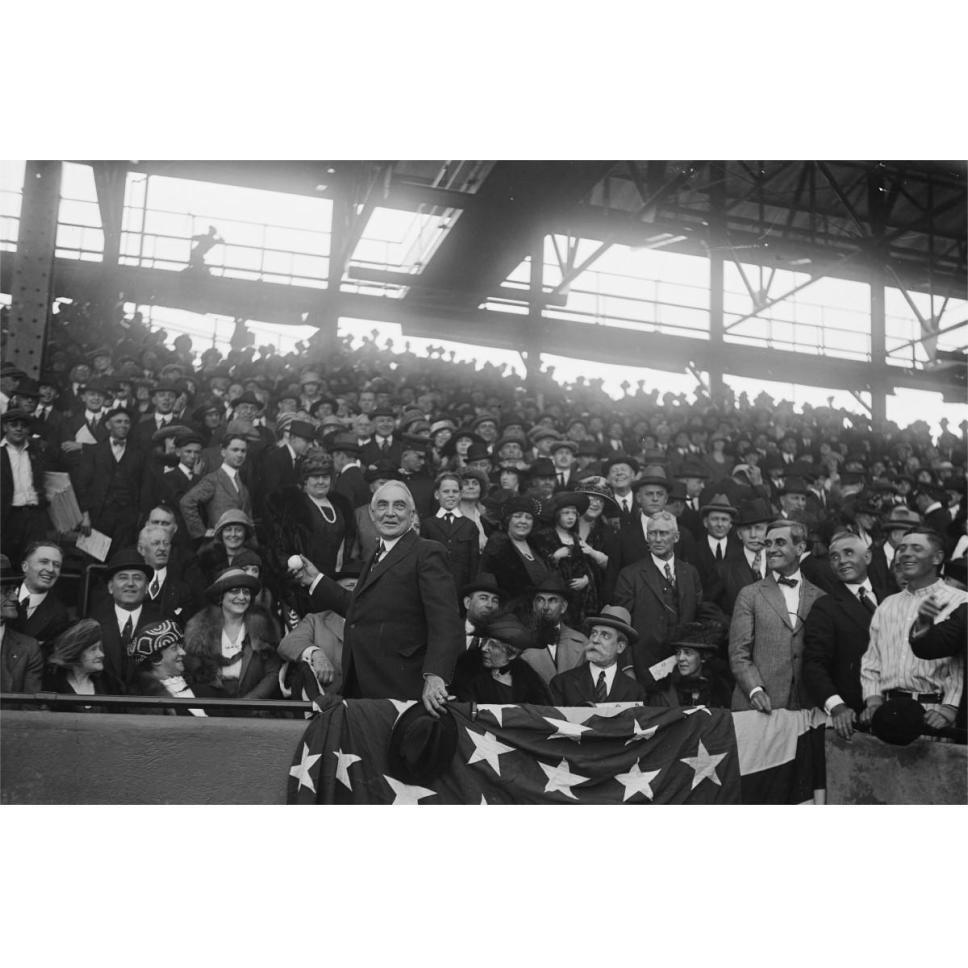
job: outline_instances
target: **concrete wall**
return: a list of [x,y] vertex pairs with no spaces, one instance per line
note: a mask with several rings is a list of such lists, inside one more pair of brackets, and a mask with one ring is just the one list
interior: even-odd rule
[[[304,720],[281,720],[212,718],[202,722],[192,717],[111,715],[6,711],[0,714],[0,802],[14,804],[284,804],[288,767],[305,726]],[[828,803],[965,804],[968,799],[968,748],[919,741],[909,747],[890,747],[869,736],[856,734],[850,744],[843,743],[827,730]]]

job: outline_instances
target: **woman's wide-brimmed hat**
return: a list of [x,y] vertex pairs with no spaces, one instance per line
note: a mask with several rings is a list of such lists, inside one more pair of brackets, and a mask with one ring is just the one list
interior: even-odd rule
[[503,643],[521,651],[539,646],[532,633],[514,614],[511,612],[493,617],[483,624],[482,633]]
[[576,509],[579,516],[587,510],[589,503],[589,495],[576,491],[566,491],[555,493],[545,507],[545,514],[549,520],[553,520],[556,514],[563,508],[572,507]]
[[93,619],[87,618],[81,620],[61,633],[54,641],[53,649],[48,661],[53,665],[60,667],[69,667],[75,664],[80,658],[84,651],[102,640],[102,631],[100,623]]
[[240,587],[249,588],[255,594],[260,588],[262,583],[256,578],[249,575],[240,568],[236,567],[231,567],[221,572],[214,582],[206,590],[206,595],[217,603],[226,591]]
[[605,511],[608,516],[617,516],[620,512],[619,506],[614,499],[613,493],[605,478],[600,476],[587,477],[577,483],[575,492],[599,497],[605,502]]

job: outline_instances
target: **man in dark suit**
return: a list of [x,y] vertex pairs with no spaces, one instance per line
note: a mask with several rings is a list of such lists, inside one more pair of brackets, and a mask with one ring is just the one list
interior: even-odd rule
[[700,508],[702,528],[689,556],[680,550],[680,555],[690,562],[698,571],[706,599],[722,607],[725,599],[725,569],[728,562],[737,561],[742,553],[742,543],[733,530],[733,523],[739,510],[732,505],[724,494],[716,494]]
[[303,558],[296,577],[309,587],[313,611],[331,608],[346,617],[343,657],[344,695],[355,698],[379,698],[420,699],[433,717],[446,707],[447,690],[457,658],[464,650],[464,636],[454,583],[443,548],[438,543],[418,537],[412,530],[414,507],[412,495],[402,482],[392,481],[374,491],[369,510],[380,537],[376,553],[366,561],[360,581],[351,593]]
[[298,461],[308,450],[315,436],[315,429],[309,421],[280,419],[283,434],[278,444],[266,448],[259,456],[259,468],[253,479],[253,499],[261,514],[265,516],[267,512],[266,506],[270,496],[277,494],[283,489],[297,486],[299,482],[296,466]]
[[360,458],[361,464],[366,468],[375,466],[378,461],[384,460],[392,462],[395,467],[399,466],[401,454],[401,444],[394,434],[395,424],[393,411],[386,407],[379,407],[372,412],[371,417],[374,429],[374,436],[361,449]]
[[859,537],[848,532],[840,532],[830,542],[829,559],[837,579],[833,590],[816,601],[806,619],[804,635],[803,682],[807,697],[812,704],[824,709],[831,716],[835,732],[844,739],[851,739],[857,715],[864,710],[860,679],[861,658],[868,648],[870,623],[877,605],[884,596],[884,590],[873,587],[868,570],[872,552]]
[[739,591],[744,587],[762,579],[768,573],[763,545],[768,525],[773,519],[774,515],[766,499],[759,498],[741,505],[736,521],[736,532],[741,544],[740,554],[726,561],[723,570],[723,593],[718,604],[728,616],[732,614]]
[[159,618],[175,620],[184,624],[201,603],[201,588],[195,594],[186,582],[179,578],[169,566],[171,551],[171,540],[165,529],[157,525],[147,525],[139,533],[137,547],[138,552],[152,569],[152,574],[148,579],[146,602],[150,604]]
[[148,586],[153,570],[133,548],[117,552],[108,562],[106,570],[109,599],[92,609],[90,616],[101,624],[105,671],[118,682],[129,688],[133,680],[136,669],[129,661],[127,649],[136,634],[160,618],[154,606],[145,602]]
[[152,412],[142,417],[134,426],[131,433],[132,442],[146,454],[151,452],[153,445],[153,435],[168,426],[178,422],[175,417],[174,409],[179,393],[178,388],[172,383],[165,381],[151,388],[150,393]]
[[619,659],[628,646],[639,638],[627,610],[619,606],[604,606],[601,615],[587,618],[584,625],[588,640],[585,650],[585,660],[581,665],[557,675],[552,679],[549,688],[553,703],[562,706],[575,706],[601,702],[644,702],[646,697],[645,688],[621,670]]
[[38,382],[39,399],[34,414],[36,431],[47,443],[50,448],[59,450],[59,444],[62,437],[62,428],[66,418],[57,405],[57,400],[59,393],[57,377],[50,373],[41,372]]
[[434,502],[434,480],[425,470],[428,439],[404,433],[401,437],[401,454],[399,470],[401,481],[406,484],[413,497],[418,517],[422,519],[432,514]]
[[68,612],[54,590],[61,573],[63,555],[58,545],[41,541],[27,547],[22,564],[23,574],[22,582],[17,591],[17,617],[10,623],[19,632],[37,641],[43,650],[48,650],[54,639],[71,624]]
[[328,447],[333,459],[333,464],[336,475],[334,490],[347,498],[355,509],[369,505],[371,493],[360,464],[360,447],[353,434],[336,433],[330,441]]
[[660,511],[647,520],[649,552],[643,559],[622,569],[616,583],[615,602],[629,610],[638,638],[631,648],[636,679],[647,689],[671,670],[674,662],[670,639],[673,630],[682,623],[694,621],[703,598],[702,584],[695,568],[675,553],[679,534],[675,517],[670,512]]
[[701,460],[694,456],[689,456],[679,464],[674,474],[675,478],[684,485],[686,493],[683,512],[679,517],[680,525],[685,526],[693,536],[701,535],[703,530],[702,517],[700,509],[702,505],[701,494],[710,476],[707,468]]
[[439,506],[435,514],[422,518],[420,532],[422,537],[437,541],[445,547],[456,587],[461,590],[477,575],[480,557],[479,533],[475,524],[462,515],[460,508],[461,479],[458,473],[445,471],[437,477],[434,483],[434,496]]
[[104,405],[111,395],[111,387],[110,382],[99,378],[87,381],[80,389],[80,403],[77,409],[67,415],[61,426],[60,445],[64,464],[73,472],[78,466],[84,451],[107,438],[108,432],[104,424]]
[[733,710],[756,709],[768,715],[774,708],[800,709],[807,703],[802,688],[802,664],[804,624],[812,606],[823,593],[803,577],[798,564],[806,543],[806,529],[801,522],[778,520],[768,526],[764,547],[770,572],[764,579],[742,589],[737,597],[730,627],[729,648],[730,668],[736,680],[732,703]]
[[93,528],[112,538],[112,550],[134,543],[140,504],[145,462],[144,454],[128,440],[132,424],[132,413],[127,408],[116,407],[106,415],[104,422],[109,434],[108,439],[86,449],[74,478],[76,496],[82,513],[81,530],[88,534]]
[[42,691],[43,659],[39,645],[35,639],[16,630],[11,624],[18,618],[17,595],[19,576],[11,566],[5,555],[0,555],[0,692],[35,693]]
[[45,537],[50,524],[46,510],[46,499],[43,476],[47,463],[41,449],[31,441],[30,434],[33,421],[29,413],[19,409],[9,409],[2,416],[3,439],[0,443],[0,546],[11,561],[19,561],[26,547],[34,541]]

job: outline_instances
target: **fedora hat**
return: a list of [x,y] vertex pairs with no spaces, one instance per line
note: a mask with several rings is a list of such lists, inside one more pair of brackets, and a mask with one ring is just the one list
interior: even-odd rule
[[677,478],[693,478],[708,479],[710,475],[708,468],[700,461],[693,457],[688,457],[680,463],[675,471],[673,476]]
[[730,514],[735,519],[739,512],[737,508],[731,505],[726,495],[722,493],[717,493],[710,499],[708,503],[700,507],[700,514],[703,516],[711,512],[718,511]]
[[560,449],[569,449],[576,457],[579,452],[579,446],[577,442],[569,439],[557,439],[552,442],[549,449],[553,453]]
[[671,482],[665,470],[662,466],[655,464],[651,464],[645,466],[642,470],[642,475],[632,483],[632,490],[636,491],[642,487],[648,485],[660,485],[668,490],[671,486]]
[[616,629],[627,637],[630,645],[638,640],[638,633],[631,624],[631,617],[629,611],[623,607],[608,605],[604,606],[600,615],[587,617],[583,625],[583,632],[588,636],[593,626],[606,626]]
[[548,457],[540,457],[533,462],[530,467],[530,475],[532,480],[537,477],[557,477],[557,472],[553,463]]
[[443,715],[438,718],[431,716],[420,702],[416,702],[400,716],[394,726],[390,737],[387,756],[389,773],[408,784],[425,785],[437,779],[450,765],[457,751],[457,726],[453,716]]
[[569,589],[563,578],[559,575],[554,573],[549,573],[539,584],[534,587],[533,593],[556,594],[560,596],[567,602]]
[[337,433],[329,441],[328,448],[331,453],[338,451],[345,453],[352,456],[358,456],[360,453],[360,447],[356,438],[353,434],[341,433]]
[[916,511],[904,506],[897,505],[890,508],[889,512],[881,518],[882,527],[886,531],[900,530],[920,526],[922,522],[921,517]]
[[736,526],[748,526],[759,523],[769,523],[776,517],[767,499],[757,498],[743,504],[735,520]]
[[239,587],[249,588],[255,595],[261,587],[259,579],[249,575],[239,567],[229,567],[221,572],[215,580],[205,591],[206,596],[217,603],[225,592],[231,589]]

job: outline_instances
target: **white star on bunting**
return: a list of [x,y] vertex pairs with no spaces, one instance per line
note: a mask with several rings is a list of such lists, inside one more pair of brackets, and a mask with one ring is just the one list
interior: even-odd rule
[[464,727],[474,744],[475,748],[468,761],[468,765],[483,761],[487,762],[499,777],[501,774],[499,760],[499,756],[505,753],[513,752],[514,748],[501,743],[491,733],[486,732],[482,735]]
[[556,732],[547,738],[550,739],[567,738],[580,742],[582,732],[590,731],[591,727],[584,726],[579,723],[573,723],[566,720],[559,720],[548,717],[542,717],[555,728]]
[[436,795],[435,791],[419,786],[405,784],[388,775],[382,775],[394,792],[395,798],[392,805],[417,805],[422,798]]
[[633,724],[634,732],[633,737],[626,741],[626,746],[639,741],[644,741],[652,738],[658,730],[658,726],[654,726],[642,728],[638,721],[633,717]]
[[477,706],[478,712],[483,711],[489,712],[493,717],[498,725],[503,727],[503,711],[506,709],[512,709],[516,708],[516,704],[480,704]]
[[651,786],[652,780],[659,774],[660,770],[643,772],[640,769],[637,761],[627,773],[616,775],[615,779],[624,786],[623,803],[638,793],[642,793],[649,800],[653,799],[653,792]]
[[695,771],[691,788],[694,789],[707,777],[717,785],[722,785],[716,771],[716,766],[726,757],[726,753],[710,755],[700,739],[696,757],[682,758],[680,761],[686,764]]
[[303,745],[303,750],[300,763],[290,768],[289,775],[298,779],[297,792],[305,785],[311,792],[316,793],[316,789],[310,774],[312,768],[321,757],[321,754],[309,755],[309,746],[304,742]]
[[572,773],[566,760],[562,759],[557,767],[548,765],[539,761],[538,765],[549,779],[543,792],[559,792],[577,801],[577,796],[572,792],[571,787],[587,781],[589,778]]
[[699,706],[688,708],[682,710],[684,716],[689,716],[702,711],[711,717],[713,713],[704,705],[699,705]]
[[336,779],[343,783],[352,792],[352,787],[348,773],[348,769],[352,764],[361,760],[361,757],[350,753],[344,753],[341,749],[337,751],[333,751],[333,755],[337,757],[338,761],[336,772]]
[[399,720],[403,713],[413,705],[415,705],[416,701],[403,701],[392,699],[387,700],[393,705],[397,712],[397,715],[393,725]]
[[478,805],[489,805],[489,804],[484,795],[482,793],[480,804]]

